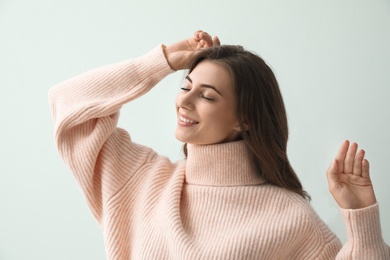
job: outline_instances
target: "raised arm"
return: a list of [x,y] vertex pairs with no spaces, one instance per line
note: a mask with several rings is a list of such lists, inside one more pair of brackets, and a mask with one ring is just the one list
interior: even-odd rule
[[139,97],[147,92],[164,77],[175,70],[185,69],[193,57],[193,53],[200,49],[209,47],[212,43],[211,36],[199,30],[191,38],[166,46],[159,46],[150,52],[140,57],[115,64],[94,69],[65,81],[53,87],[49,92],[49,101],[55,126],[55,134],[58,150],[76,178],[84,193],[87,201],[96,218],[100,219],[104,202],[110,199],[152,155],[151,149],[133,143],[126,131],[117,127],[119,111],[123,105]]
[[364,150],[358,150],[358,146],[355,142],[351,144],[346,140],[341,146],[334,160],[328,170],[327,175],[330,192],[340,207],[344,223],[346,227],[348,239],[347,241],[337,256],[337,259],[390,259],[390,249],[385,243],[382,238],[379,214],[379,208],[377,204],[372,183],[370,177],[369,166],[369,162],[364,158],[365,154]]
[[336,201],[341,208],[348,209],[355,209],[364,208],[376,204],[376,200],[372,183],[370,178],[369,169],[369,162],[364,158],[365,154],[364,150],[358,150],[358,144],[354,143],[350,144],[349,141],[345,141],[341,146],[327,173],[328,182],[330,191]]
[[[172,71],[167,62],[160,46],[143,56],[119,63],[94,69],[65,81],[53,87],[49,93],[49,101],[54,122],[56,143],[60,154],[71,170],[80,186],[95,217],[100,220],[103,204],[119,189],[145,161],[147,156],[150,151],[132,143],[128,134],[123,130],[116,127],[118,121],[120,108],[126,103],[140,96],[148,91],[160,80]],[[130,162],[125,170],[123,161]]]

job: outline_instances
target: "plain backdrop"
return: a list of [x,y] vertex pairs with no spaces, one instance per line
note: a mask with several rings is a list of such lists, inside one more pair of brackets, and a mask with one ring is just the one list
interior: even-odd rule
[[[338,208],[328,191],[325,172],[343,140],[357,141],[367,152],[371,165],[373,183],[380,206],[383,236],[386,242],[390,244],[390,180],[389,176],[390,114],[390,1],[386,0],[298,0],[294,1],[270,0],[237,1],[233,0],[198,1],[169,0],[163,1],[135,0],[0,0],[0,185],[0,260],[39,259],[105,259],[103,236],[69,170],[59,157],[54,143],[52,123],[47,100],[47,90],[56,83],[95,67],[142,55],[161,43],[168,44],[191,36],[195,30],[202,29],[219,36],[223,43],[242,45],[262,56],[273,68],[279,81],[288,112],[290,131],[288,153],[292,164],[312,198],[312,206],[344,243],[346,236]],[[176,124],[174,101],[184,74],[179,72],[169,76],[148,94],[123,108],[119,126],[126,128],[137,142],[150,146],[174,160],[182,159],[181,144],[173,138]]]

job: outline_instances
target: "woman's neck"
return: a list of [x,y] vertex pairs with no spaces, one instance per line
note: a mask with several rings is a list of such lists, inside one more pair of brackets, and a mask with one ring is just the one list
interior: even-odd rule
[[238,186],[257,185],[265,183],[264,179],[259,176],[250,158],[251,156],[243,140],[234,142],[230,142],[210,145],[199,145],[187,144],[187,151],[186,174],[186,182],[189,184],[211,186]]

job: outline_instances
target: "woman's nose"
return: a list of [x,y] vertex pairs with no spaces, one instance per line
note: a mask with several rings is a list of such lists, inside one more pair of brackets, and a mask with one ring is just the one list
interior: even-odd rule
[[194,108],[194,100],[193,93],[190,92],[192,91],[182,91],[182,92],[178,94],[177,99],[177,106],[181,108],[184,108],[190,110]]

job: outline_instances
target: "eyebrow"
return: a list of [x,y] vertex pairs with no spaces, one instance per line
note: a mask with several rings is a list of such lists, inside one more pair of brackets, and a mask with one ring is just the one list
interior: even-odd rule
[[[222,96],[221,92],[214,86],[213,85],[205,84],[201,84],[200,87],[208,88],[212,89],[218,93],[218,94]],[[188,75],[184,78],[187,79],[191,84],[192,82],[192,80]]]

